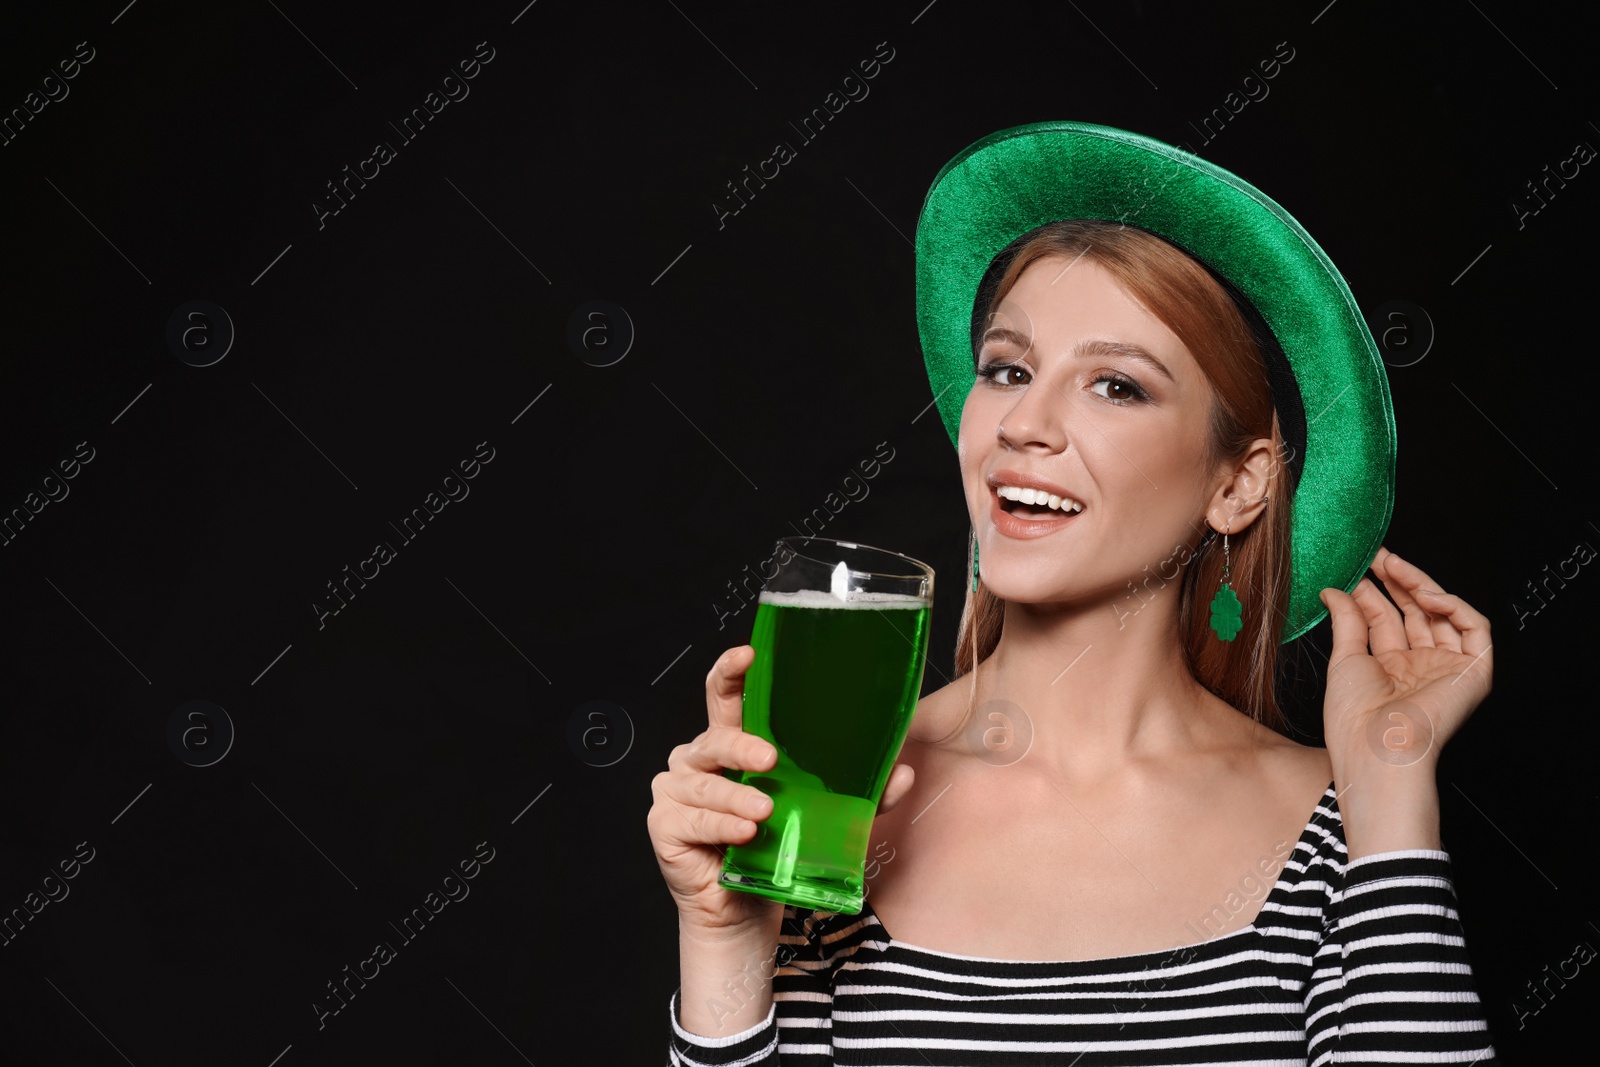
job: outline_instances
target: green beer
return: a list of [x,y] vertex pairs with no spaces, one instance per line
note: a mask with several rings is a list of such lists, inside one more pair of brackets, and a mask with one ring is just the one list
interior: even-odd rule
[[758,788],[771,797],[774,808],[748,843],[728,847],[720,884],[805,907],[857,914],[863,907],[865,857],[876,808],[915,711],[924,670],[931,610],[931,570],[925,596],[853,590],[842,595],[815,589],[760,593],[750,642],[756,653],[745,679],[743,729],[773,743],[779,758],[771,771],[724,772],[732,779]]

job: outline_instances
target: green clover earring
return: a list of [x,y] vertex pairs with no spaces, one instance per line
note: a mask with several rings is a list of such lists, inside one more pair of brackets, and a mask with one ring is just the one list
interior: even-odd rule
[[1227,532],[1225,529],[1223,538],[1225,559],[1222,574],[1222,583],[1210,604],[1210,625],[1221,640],[1232,641],[1242,627],[1242,610],[1241,605],[1229,581],[1230,571]]
[[978,554],[978,544],[974,536],[973,547],[972,591],[975,593],[978,587],[979,571]]

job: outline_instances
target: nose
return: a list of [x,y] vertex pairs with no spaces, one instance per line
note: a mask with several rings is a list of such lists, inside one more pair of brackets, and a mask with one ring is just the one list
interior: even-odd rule
[[1061,387],[1054,383],[1035,378],[1022,392],[997,427],[997,435],[1000,441],[1017,450],[1033,450],[1054,453],[1064,451],[1068,445],[1067,416],[1072,405],[1070,399],[1062,394]]

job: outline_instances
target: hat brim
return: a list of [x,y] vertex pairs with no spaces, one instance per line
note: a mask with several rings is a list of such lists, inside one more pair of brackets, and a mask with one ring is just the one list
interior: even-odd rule
[[1397,442],[1390,394],[1381,356],[1346,282],[1312,237],[1278,204],[1235,175],[1176,147],[1126,131],[1078,122],[1041,122],[999,131],[972,144],[942,168],[930,188],[918,222],[915,244],[918,327],[932,391],[951,441],[957,442],[962,406],[975,380],[970,330],[978,286],[993,258],[1017,236],[1051,221],[1080,218],[1117,221],[1151,231],[1181,247],[1230,281],[1254,304],[1282,347],[1300,389],[1307,425],[1304,464],[1292,503],[1292,587],[1281,642],[1299,637],[1327,615],[1318,594],[1329,585],[1351,592],[1375,558],[1392,516]]

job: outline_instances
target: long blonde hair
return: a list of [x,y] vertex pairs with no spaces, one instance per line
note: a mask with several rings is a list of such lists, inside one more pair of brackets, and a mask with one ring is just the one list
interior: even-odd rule
[[[1173,244],[1149,232],[1108,221],[1080,219],[1048,223],[1016,251],[980,321],[986,321],[1030,263],[1049,254],[1094,260],[1184,342],[1215,391],[1207,467],[1240,462],[1253,439],[1270,438],[1278,458],[1285,453],[1263,356],[1237,306],[1204,267]],[[1142,586],[1180,580],[1178,623],[1187,668],[1205,688],[1237,709],[1279,732],[1288,733],[1288,721],[1278,703],[1275,685],[1281,632],[1287,611],[1291,579],[1289,483],[1281,461],[1272,468],[1264,513],[1244,531],[1229,531],[1230,580],[1244,604],[1244,627],[1233,641],[1221,641],[1210,628],[1210,598],[1221,584],[1222,546],[1201,541],[1197,558],[1195,544],[1175,546],[1175,556],[1186,551],[1179,576],[1160,572],[1142,579]],[[976,695],[976,666],[994,652],[1002,632],[1005,604],[980,581],[976,593],[968,583],[955,654],[956,677],[973,674],[968,715]],[[969,533],[968,568],[972,565],[977,542]]]

